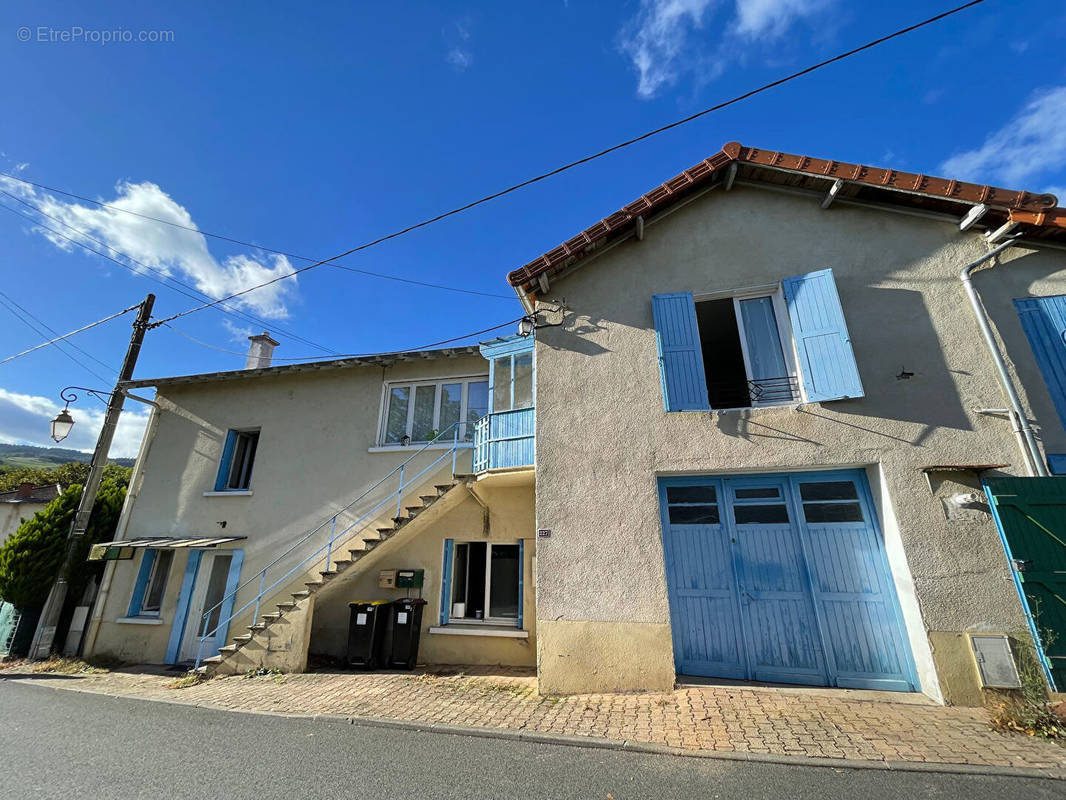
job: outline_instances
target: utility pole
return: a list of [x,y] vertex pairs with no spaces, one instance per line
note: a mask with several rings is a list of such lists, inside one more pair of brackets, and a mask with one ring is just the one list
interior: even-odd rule
[[93,507],[107,462],[109,451],[125,399],[122,383],[132,378],[155,299],[154,294],[148,294],[139,309],[125,358],[115,386],[108,401],[103,422],[91,461],[89,470],[68,538],[67,551],[62,565],[44,606],[30,649],[30,659],[48,658],[52,650],[57,627],[67,595],[69,574],[80,538],[86,534]]

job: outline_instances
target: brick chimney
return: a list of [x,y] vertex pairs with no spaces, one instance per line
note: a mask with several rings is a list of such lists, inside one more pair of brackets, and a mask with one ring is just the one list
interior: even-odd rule
[[34,488],[33,484],[29,482],[21,482],[17,490],[17,497],[20,499],[32,497]]
[[250,346],[246,362],[245,369],[257,369],[271,366],[273,349],[280,344],[271,338],[268,332],[264,331],[262,334],[249,336]]

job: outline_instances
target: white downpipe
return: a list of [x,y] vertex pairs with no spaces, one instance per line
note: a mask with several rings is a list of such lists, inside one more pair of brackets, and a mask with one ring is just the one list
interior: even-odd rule
[[988,316],[972,283],[971,274],[973,270],[991,260],[1002,252],[1015,244],[1015,239],[1011,238],[961,270],[959,276],[972,308],[999,379],[1010,406],[1010,414],[1013,429],[1023,455],[1029,475],[1045,477],[1049,475],[1027,417],[989,323]]

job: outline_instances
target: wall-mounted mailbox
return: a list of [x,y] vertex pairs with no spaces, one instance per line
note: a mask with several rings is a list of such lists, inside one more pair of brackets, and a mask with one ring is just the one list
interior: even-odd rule
[[397,570],[381,570],[379,573],[379,588],[385,588],[389,589],[397,587]]
[[422,588],[424,580],[424,570],[418,569],[416,570],[398,570],[396,573],[396,588]]

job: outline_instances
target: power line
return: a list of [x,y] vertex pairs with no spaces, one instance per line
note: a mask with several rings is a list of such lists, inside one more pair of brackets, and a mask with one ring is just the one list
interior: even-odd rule
[[[60,342],[55,342],[53,346],[61,353],[78,366],[105,384],[111,383],[111,380],[102,376],[94,370],[82,362],[62,347]],[[45,339],[50,338],[21,315],[12,306],[8,304],[8,300],[0,299],[0,304],[21,322],[32,330],[38,335]]]
[[417,223],[410,225],[338,254],[214,301],[153,323],[157,325],[176,319],[267,286],[407,234],[552,177],[693,121],[709,114],[733,105],[889,41],[986,2],[986,0],[972,0],[963,4],[844,52],[685,117],[500,190]]
[[[161,279],[147,277],[162,286],[198,302],[202,302],[204,298],[211,299],[205,293],[163,271],[138,260],[58,218],[1,189],[0,194],[5,195],[43,216],[47,217],[73,231],[77,234],[106,248],[148,271],[160,275]],[[240,310],[220,305],[216,307],[220,312],[236,316],[245,321],[254,323],[271,329],[282,335],[332,354],[337,351],[291,332],[282,327]],[[22,212],[0,203],[0,207],[5,209],[66,240],[86,250],[112,262],[136,275],[138,272],[127,264],[105,253],[100,252],[80,241],[50,227]],[[164,281],[171,281],[195,293],[191,294],[176,288]]]
[[[116,318],[137,308],[139,306],[133,306],[92,323],[86,325],[68,333],[42,343],[0,360],[0,364],[8,362],[47,346],[51,345],[57,342],[65,340],[74,335],[92,328]],[[8,297],[8,300],[13,303],[15,302]]]
[[[53,336],[58,338],[45,343],[50,344],[64,340],[66,337],[61,336],[58,332],[8,295],[0,291],[0,297],[2,297],[9,303],[46,330]],[[76,344],[68,341],[65,344],[81,353],[88,358],[94,361],[105,369],[117,373],[117,369],[97,358]]]
[[[447,339],[400,350],[374,353],[345,353],[327,357],[331,359],[356,358],[363,358],[394,355],[425,350],[436,347],[465,340],[515,324],[526,317],[522,316],[498,324],[490,327]],[[158,325],[166,327],[181,336],[193,342],[210,349],[244,357],[246,353],[227,349],[202,341],[176,328],[165,321],[160,321]],[[309,362],[314,360],[328,358],[324,356],[303,356],[299,357],[272,358],[272,361]]]
[[[147,215],[87,197],[65,190],[31,181],[5,172],[0,172],[0,176],[27,185],[73,198],[115,211],[231,243],[304,262],[316,262],[318,259],[273,248],[221,234],[215,233],[161,218]],[[411,279],[351,266],[331,263],[336,268],[371,277],[439,290],[514,301],[514,295],[507,295],[461,288]],[[46,213],[37,209],[41,214]]]

